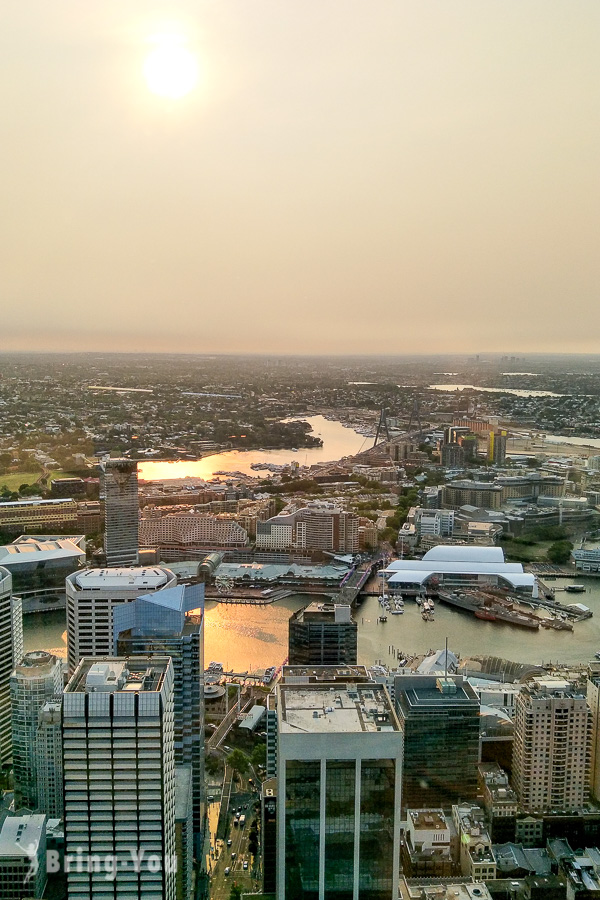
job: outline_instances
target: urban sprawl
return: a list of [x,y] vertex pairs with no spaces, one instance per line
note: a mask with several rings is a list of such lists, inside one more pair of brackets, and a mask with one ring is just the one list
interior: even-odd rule
[[[3,789],[0,816],[0,898],[68,898],[72,900],[238,900],[242,897],[314,900],[600,900],[600,646],[587,652],[600,570],[600,358],[536,356],[352,358],[6,354],[0,358],[0,751]],[[205,654],[219,608],[235,615],[290,607],[285,646],[274,641],[270,666],[248,658],[232,667]],[[64,654],[52,640],[33,647],[27,635],[56,620],[65,634]],[[446,621],[458,644],[461,624],[483,636],[465,651],[432,629]],[[544,634],[554,662],[540,659],[534,641]],[[238,631],[225,636],[234,649]]]

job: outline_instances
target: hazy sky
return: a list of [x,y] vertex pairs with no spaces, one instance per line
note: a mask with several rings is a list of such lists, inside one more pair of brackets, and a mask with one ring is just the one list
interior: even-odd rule
[[[599,351],[600,312],[600,1],[594,0],[196,0],[158,4],[136,0],[28,0],[4,3],[0,12],[0,349],[180,351],[193,352],[328,352]],[[200,64],[199,86],[181,100],[158,98],[146,86],[142,68],[155,36],[175,30]]]

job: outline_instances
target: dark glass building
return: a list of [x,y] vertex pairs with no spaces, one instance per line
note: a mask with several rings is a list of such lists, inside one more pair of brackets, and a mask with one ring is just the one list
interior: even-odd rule
[[394,684],[396,709],[404,735],[404,759],[402,793],[402,808],[447,808],[461,801],[477,800],[477,768],[479,752],[479,700],[472,686],[461,676],[407,675],[397,677]]
[[357,623],[352,619],[350,607],[346,605],[337,605],[313,602],[292,616],[289,623],[289,666],[326,666],[355,665],[357,661]]

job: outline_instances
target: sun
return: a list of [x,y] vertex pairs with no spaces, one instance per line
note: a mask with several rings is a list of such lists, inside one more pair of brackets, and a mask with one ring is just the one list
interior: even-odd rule
[[146,58],[143,69],[146,82],[150,91],[158,96],[170,99],[178,99],[187,95],[196,87],[198,80],[198,63],[195,56],[183,43],[181,39],[169,36],[162,36],[156,39],[157,45]]

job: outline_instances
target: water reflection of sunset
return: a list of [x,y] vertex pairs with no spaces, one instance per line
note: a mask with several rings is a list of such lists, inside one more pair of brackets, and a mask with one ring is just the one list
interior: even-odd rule
[[344,456],[355,454],[369,446],[372,440],[337,421],[330,421],[321,416],[304,417],[312,426],[312,434],[322,438],[324,446],[311,448],[300,448],[295,452],[291,450],[261,450],[239,451],[234,450],[212,455],[196,461],[179,461],[175,462],[155,461],[139,461],[138,466],[139,479],[143,481],[158,481],[187,478],[207,480],[226,477],[215,475],[217,471],[231,472],[238,471],[251,477],[264,478],[268,473],[264,471],[256,471],[251,468],[251,463],[266,462],[283,465],[296,461],[301,465],[310,465],[321,462],[334,461]]

